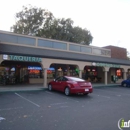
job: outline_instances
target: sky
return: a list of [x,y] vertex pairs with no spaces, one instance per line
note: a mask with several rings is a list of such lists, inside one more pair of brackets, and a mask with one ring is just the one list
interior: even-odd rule
[[49,10],[57,18],[71,18],[74,22],[74,26],[78,26],[84,28],[85,28],[90,31],[93,37],[93,40],[91,44],[93,46],[101,47],[105,46],[110,45],[126,48],[129,53],[130,51],[130,45],[129,47],[130,39],[130,0],[67,0],[63,1],[59,0],[2,0],[0,4],[0,30],[9,31],[10,31],[10,27],[15,24],[15,14],[22,10],[22,6],[28,6],[29,4],[36,7]]

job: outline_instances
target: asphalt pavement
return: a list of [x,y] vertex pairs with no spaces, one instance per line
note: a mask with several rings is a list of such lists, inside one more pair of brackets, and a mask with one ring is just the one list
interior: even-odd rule
[[[42,85],[44,84],[13,84],[11,85],[0,85],[0,92],[11,92],[26,91],[38,91],[45,90],[49,87],[45,86]],[[94,83],[91,85],[95,88],[100,87],[108,87],[119,86],[121,85],[117,83],[113,84],[114,83],[108,84],[106,85],[102,83],[103,84],[99,83]]]
[[[100,87],[94,87],[93,93],[87,96],[83,95],[77,95],[65,96],[64,93],[53,91],[51,92],[46,89],[43,91],[29,91],[5,92],[7,93],[1,92],[0,95],[0,130],[119,130],[118,125],[119,120],[122,118],[126,121],[130,121],[130,105],[129,101],[130,97],[130,88],[128,88],[117,86],[104,86]],[[125,129],[127,128],[122,128]]]

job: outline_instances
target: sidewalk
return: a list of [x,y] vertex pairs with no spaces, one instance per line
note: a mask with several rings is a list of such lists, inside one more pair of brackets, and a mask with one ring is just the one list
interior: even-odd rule
[[[17,85],[18,84],[14,85],[9,85],[1,86],[0,84],[0,92],[11,92],[26,91],[39,91],[46,90],[47,89],[47,85],[45,88],[43,85],[44,84],[21,84]],[[108,85],[102,84],[92,84],[93,86],[93,88],[100,87],[105,87],[105,86],[109,87],[116,86],[120,86],[120,84],[115,84],[117,83],[113,84],[106,84]]]

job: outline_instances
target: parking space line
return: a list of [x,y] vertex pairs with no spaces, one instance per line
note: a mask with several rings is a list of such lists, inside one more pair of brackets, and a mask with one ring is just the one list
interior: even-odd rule
[[5,118],[1,117],[0,118],[0,122],[3,120],[7,120]]
[[17,93],[15,93],[16,95],[29,102],[38,107],[39,107],[41,106],[31,101],[26,98],[25,98],[19,94]]
[[22,109],[24,107],[18,107],[14,108],[8,108],[0,109],[0,111],[7,111],[11,110]]

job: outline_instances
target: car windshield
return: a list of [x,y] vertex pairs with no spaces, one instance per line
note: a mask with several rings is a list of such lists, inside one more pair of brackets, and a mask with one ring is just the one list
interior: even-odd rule
[[84,80],[79,78],[73,77],[66,77],[70,80],[75,81],[86,81]]

